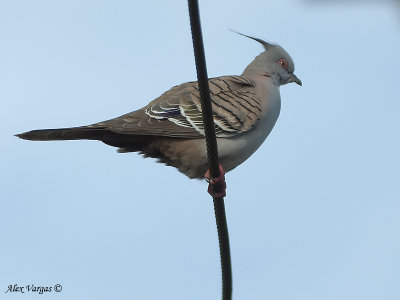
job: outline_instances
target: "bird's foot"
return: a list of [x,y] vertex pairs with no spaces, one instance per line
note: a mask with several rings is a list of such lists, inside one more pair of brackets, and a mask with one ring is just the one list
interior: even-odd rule
[[212,197],[217,198],[222,198],[226,196],[226,187],[225,176],[225,172],[221,164],[219,164],[219,166],[220,174],[218,178],[211,178],[211,176],[209,170],[207,170],[204,176],[209,184],[208,188],[208,192]]

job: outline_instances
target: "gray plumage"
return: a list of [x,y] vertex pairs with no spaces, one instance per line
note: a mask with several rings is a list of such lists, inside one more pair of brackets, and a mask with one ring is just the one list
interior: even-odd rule
[[[158,158],[160,162],[173,166],[191,178],[203,178],[207,167],[207,158],[204,137],[199,91],[196,82],[189,82],[174,87],[140,109],[110,120],[86,126],[70,128],[35,130],[16,135],[23,139],[39,141],[58,140],[78,140],[82,139],[97,140],[119,148],[119,152],[139,152],[146,157]],[[259,39],[247,36],[259,42],[264,46],[265,50],[251,62],[240,76],[224,76],[210,79],[209,82],[220,160],[225,170],[230,171],[243,162],[261,145],[272,129],[279,115],[280,109],[280,101],[279,86],[291,82],[295,82],[301,85],[301,81],[294,75],[294,64],[288,53],[278,45],[271,44]]]

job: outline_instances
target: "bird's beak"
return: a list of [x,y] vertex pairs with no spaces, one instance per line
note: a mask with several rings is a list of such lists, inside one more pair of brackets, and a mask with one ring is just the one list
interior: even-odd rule
[[302,86],[302,82],[295,74],[291,74],[291,76],[289,80],[289,82],[294,82],[301,86]]

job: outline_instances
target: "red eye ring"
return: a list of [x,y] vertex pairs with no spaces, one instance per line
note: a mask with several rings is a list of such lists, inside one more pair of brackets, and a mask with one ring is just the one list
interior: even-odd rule
[[286,60],[287,59],[281,58],[278,62],[284,69],[288,69],[288,64]]

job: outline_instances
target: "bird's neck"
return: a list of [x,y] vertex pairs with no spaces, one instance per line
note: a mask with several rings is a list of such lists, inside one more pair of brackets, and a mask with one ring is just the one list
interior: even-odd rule
[[280,79],[279,75],[275,70],[268,68],[269,64],[266,60],[265,53],[266,52],[263,52],[254,59],[245,69],[242,74],[242,76],[249,77],[253,76],[254,75],[264,76],[268,78],[272,81],[277,85],[280,85]]

